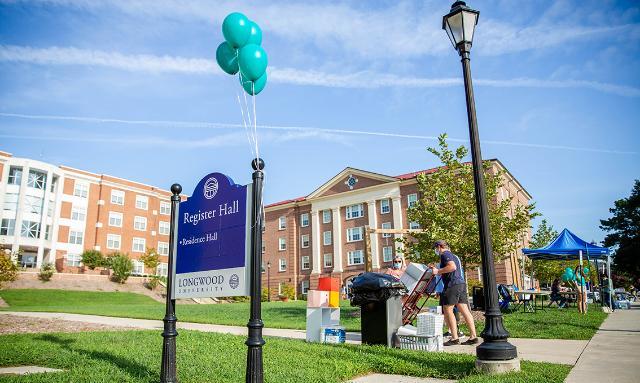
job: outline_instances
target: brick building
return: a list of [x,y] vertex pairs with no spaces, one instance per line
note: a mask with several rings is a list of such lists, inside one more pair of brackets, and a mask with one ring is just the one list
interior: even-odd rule
[[[10,153],[0,152],[0,203],[2,207],[0,229],[0,249],[19,254],[17,261],[23,268],[40,268],[44,262],[54,263],[58,272],[92,272],[81,268],[81,253],[89,249],[99,250],[104,254],[115,252],[127,253],[134,261],[134,274],[155,274],[166,275],[169,249],[170,192],[139,183],[111,176],[92,173],[64,166],[56,166],[35,160],[13,157]],[[157,270],[145,270],[144,264],[137,260],[147,248],[155,248],[161,256],[161,263]]]
[[[347,286],[350,279],[364,271],[365,254],[364,225],[374,228],[419,228],[417,224],[407,220],[407,209],[418,200],[417,175],[436,171],[432,169],[396,176],[389,176],[352,168],[346,168],[307,196],[275,203],[265,206],[265,231],[263,235],[263,286],[268,286],[272,297],[277,297],[286,283],[293,286],[298,294],[306,294],[307,289],[316,287],[318,278],[324,276],[338,277]],[[394,255],[402,252],[402,245],[394,240],[402,234],[379,234],[370,236],[372,271],[384,270],[389,267]],[[522,255],[518,250],[496,265],[496,275],[498,283],[516,284],[522,287],[523,277],[528,284],[528,277],[521,272]],[[491,160],[495,169],[505,170],[504,186],[499,194],[499,198],[514,196],[514,204],[528,204],[532,197],[498,160]],[[480,267],[465,271],[469,279],[481,279]],[[525,247],[530,237],[528,232],[521,247]]]

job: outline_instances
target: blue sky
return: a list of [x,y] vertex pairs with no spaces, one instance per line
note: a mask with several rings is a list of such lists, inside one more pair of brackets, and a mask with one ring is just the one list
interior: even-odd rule
[[[161,187],[179,181],[188,194],[200,178],[213,170],[226,173],[239,183],[250,183],[252,150],[243,125],[238,95],[243,99],[238,80],[223,73],[215,63],[215,49],[222,40],[221,22],[228,13],[240,10],[262,27],[269,63],[267,88],[255,99],[260,154],[266,160],[266,203],[306,195],[347,166],[395,176],[438,165],[425,148],[435,145],[434,137],[445,131],[456,145],[469,141],[459,59],[441,28],[441,16],[449,11],[450,3],[441,1],[311,2],[287,1],[200,1],[0,0],[0,150],[27,157],[136,180]],[[640,167],[640,74],[640,6],[635,1],[530,1],[490,0],[467,3],[481,11],[471,54],[483,158],[499,158],[533,196],[539,210],[558,230],[566,226],[587,240],[602,240],[598,219],[606,218],[614,200],[628,196]]]

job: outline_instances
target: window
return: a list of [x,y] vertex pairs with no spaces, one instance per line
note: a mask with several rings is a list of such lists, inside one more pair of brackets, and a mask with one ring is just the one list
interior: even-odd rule
[[282,216],[284,217],[279,217],[279,224],[278,226],[279,230],[283,230],[286,229],[286,217]]
[[408,207],[415,207],[417,204],[418,197],[416,193],[411,194],[407,195]]
[[138,260],[132,260],[134,268],[133,267],[132,274],[135,275],[143,275],[145,270],[144,269],[144,263]]
[[309,235],[307,234],[303,234],[305,235],[301,235],[301,247],[304,248],[308,248],[309,246]]
[[420,229],[420,225],[416,222],[410,222],[409,224],[409,228],[412,229]]
[[323,244],[326,245],[331,245],[332,241],[332,232],[330,231],[324,231],[323,234]]
[[[384,229],[391,229],[392,227],[392,226],[391,222],[384,222],[386,223],[382,223],[381,228]],[[382,238],[388,238],[392,237],[392,234],[383,233],[382,236]]]
[[308,270],[310,267],[310,261],[309,256],[302,256],[301,259],[301,269],[304,270]]
[[71,218],[72,220],[79,221],[84,221],[86,218],[86,208],[80,207],[72,207]]
[[286,250],[286,239],[281,237],[280,239],[279,237],[279,250],[282,251]]
[[65,256],[66,262],[66,266],[75,267],[80,267],[82,258],[80,254],[66,254]]
[[50,202],[48,206],[47,213],[47,217],[51,217],[53,216],[54,208],[55,210],[55,205],[54,201],[50,201]]
[[30,170],[28,176],[27,182],[27,186],[32,188],[44,190],[45,189],[47,174],[43,172],[36,170]]
[[88,196],[88,191],[89,187],[88,184],[82,182],[76,181],[75,180],[74,186],[74,190],[73,195],[82,198],[87,198]]
[[43,204],[44,202],[43,198],[32,196],[26,195],[24,199],[23,211],[28,214],[32,213],[33,214],[38,214],[38,215],[42,213]]
[[83,232],[79,231],[70,231],[69,234],[69,241],[67,241],[71,244],[76,244],[81,245],[83,241]]
[[3,209],[6,210],[13,211],[17,211],[18,202],[18,198],[19,198],[18,194],[10,193],[6,194],[5,193],[4,205]]
[[22,223],[21,234],[22,237],[29,238],[39,238],[40,232],[40,223],[36,222],[28,221],[24,221],[23,219]]
[[144,253],[145,251],[146,244],[146,240],[143,238],[134,237],[133,240],[132,252],[140,252]]
[[142,231],[146,231],[147,222],[147,218],[146,217],[136,216],[134,218],[134,229],[137,230]]
[[279,282],[278,285],[278,295],[281,295],[283,290],[284,282]]
[[170,233],[170,226],[169,222],[161,221],[159,223],[159,234],[164,235],[169,235]]
[[121,237],[120,235],[112,234],[108,234],[107,237],[107,249],[118,250],[120,250],[121,244]]
[[46,225],[45,232],[45,240],[50,240],[51,236],[51,225]]
[[363,239],[362,232],[362,227],[357,227],[355,228],[351,228],[347,229],[347,242],[351,242],[360,241]]
[[57,184],[58,182],[58,178],[57,176],[53,176],[51,184],[50,192],[55,193]]
[[279,271],[282,272],[286,271],[286,259],[284,258],[280,258],[279,261]]
[[323,264],[325,268],[329,268],[333,267],[333,255],[330,253],[328,253],[323,255]]
[[167,256],[169,255],[169,243],[165,242],[158,242],[158,244],[157,251],[158,255]]
[[309,281],[307,280],[303,280],[305,281],[301,281],[301,294],[306,295],[307,295],[309,288]]
[[309,225],[309,215],[308,213],[304,213],[300,215],[300,226],[303,227],[308,227]]
[[171,207],[170,203],[168,202],[161,201],[160,204],[160,214],[163,215],[170,215]]
[[380,201],[380,209],[381,214],[386,214],[390,213],[390,200],[388,199],[384,199]]
[[124,205],[125,193],[124,191],[118,190],[113,189],[112,191],[111,189],[111,203],[117,205]]
[[353,219],[361,217],[365,216],[364,215],[363,205],[361,204],[354,204],[356,205],[351,205],[346,207],[346,219]]
[[148,209],[148,198],[149,197],[145,196],[136,195],[136,200],[135,207],[139,209],[146,210]]
[[118,227],[122,227],[123,214],[118,212],[109,212],[109,226]]
[[330,223],[332,218],[332,212],[329,210],[323,210],[323,223]]
[[392,261],[393,257],[393,247],[391,246],[384,246],[383,249],[383,262],[388,262]]
[[166,263],[159,263],[156,269],[156,275],[166,277],[168,274],[168,264]]
[[11,166],[10,169],[8,179],[8,184],[16,185],[20,185],[21,184],[22,174],[22,169],[21,167],[17,167]]
[[353,251],[349,251],[348,254],[348,265],[359,265],[364,263],[363,252],[362,250],[357,250]]
[[0,235],[3,235],[10,236],[14,235],[15,229],[15,219],[2,219],[1,223],[0,224]]

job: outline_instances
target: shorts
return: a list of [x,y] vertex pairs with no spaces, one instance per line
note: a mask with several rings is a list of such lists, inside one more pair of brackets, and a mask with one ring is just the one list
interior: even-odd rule
[[466,290],[466,286],[464,283],[448,286],[440,295],[440,306],[446,306],[458,304],[468,304],[468,299]]

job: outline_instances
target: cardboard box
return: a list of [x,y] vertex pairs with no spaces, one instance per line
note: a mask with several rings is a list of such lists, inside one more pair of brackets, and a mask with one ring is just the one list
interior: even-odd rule
[[316,290],[325,291],[332,291],[339,292],[340,288],[340,280],[337,278],[325,277],[321,277],[318,281],[318,289]]
[[340,299],[340,297],[339,292],[335,291],[330,291],[329,294],[329,307],[339,307]]
[[329,307],[329,291],[309,290],[307,297],[307,307]]

